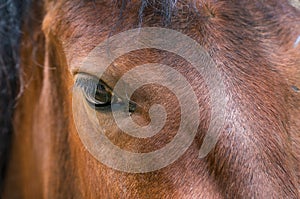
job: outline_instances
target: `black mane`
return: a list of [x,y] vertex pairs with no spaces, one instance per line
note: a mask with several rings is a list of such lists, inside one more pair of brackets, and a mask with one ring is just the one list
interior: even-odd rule
[[0,188],[2,187],[9,150],[11,142],[11,138],[13,126],[12,127],[13,112],[15,104],[16,98],[19,92],[20,82],[20,70],[19,66],[20,58],[19,60],[20,46],[21,28],[23,15],[29,3],[29,0],[0,0]]

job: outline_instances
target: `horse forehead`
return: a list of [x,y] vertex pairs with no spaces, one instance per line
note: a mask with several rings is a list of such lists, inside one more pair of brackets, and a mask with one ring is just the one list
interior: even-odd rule
[[[116,4],[109,0],[97,1],[94,5],[92,1],[82,1],[76,0],[72,1],[62,0],[54,4],[48,4],[47,13],[43,21],[42,28],[46,36],[53,35],[58,38],[63,42],[68,43],[72,45],[80,42],[80,39],[89,40],[94,40],[102,36],[106,36],[120,27],[124,30],[133,28],[134,25],[138,26],[139,20],[143,21],[143,24],[149,22],[153,26],[161,26],[162,19],[155,14],[155,8],[149,8],[154,10],[150,11],[151,19],[140,19],[140,17],[146,17],[150,13],[145,13],[140,16],[141,12],[142,4],[145,0],[135,0],[131,1],[125,0],[119,0],[116,2],[127,2],[131,4],[123,9],[122,6]],[[182,0],[173,5],[170,5],[170,8],[173,8],[177,15],[186,14],[195,14],[195,9],[192,9],[191,0]],[[189,22],[183,19],[183,17],[179,16],[179,23],[184,24],[188,24]],[[156,1],[151,0],[147,3],[155,2],[159,5],[163,0]],[[210,0],[202,1],[208,3]],[[161,12],[165,12],[162,9]]]
[[[98,1],[94,4],[93,1],[82,1],[76,0],[72,1],[62,0],[54,5],[49,6],[48,13],[43,22],[43,29],[46,35],[53,34],[59,37],[60,42],[62,40],[63,48],[71,50],[66,50],[66,53],[70,52],[74,54],[74,49],[80,49],[80,51],[76,51],[76,57],[81,58],[80,54],[84,56],[88,53],[100,42],[116,28],[119,23],[123,23],[121,28],[124,30],[132,28],[134,24],[138,25],[139,18],[139,14],[143,0],[134,0],[130,2],[129,11],[122,11],[122,16],[127,16],[125,20],[120,20],[121,6],[115,4],[108,0]],[[240,18],[249,18],[246,20],[257,20],[255,16],[241,15],[246,10],[239,4],[233,4],[216,1],[207,0],[199,1],[200,14],[207,18],[203,22],[207,21],[216,12],[223,12],[226,16],[234,15],[231,17]],[[179,16],[175,23],[180,24],[186,24],[188,29],[189,22],[187,21],[182,22],[183,18],[180,12],[185,11],[195,15],[196,9],[191,9],[192,5],[192,0],[177,1],[175,10]],[[145,17],[150,13],[146,13],[142,16],[146,18],[143,23],[151,20],[151,25],[162,25],[158,20],[152,23],[152,15],[151,19]],[[291,47],[299,47],[300,38],[298,37]],[[236,26],[235,25],[231,31],[234,32],[245,31]],[[227,23],[226,21],[219,21],[215,20],[214,24]],[[238,11],[240,6],[240,10],[237,15],[234,11]],[[259,8],[255,6],[259,13]],[[280,11],[278,11],[277,15],[280,15]],[[222,7],[223,3],[227,6]],[[256,4],[261,4],[261,2],[257,2]],[[151,3],[154,0],[150,0],[149,2]],[[129,2],[129,1],[125,0],[123,2]],[[159,3],[163,1],[155,1]],[[277,14],[275,10],[273,14]],[[200,28],[198,31],[201,32]]]
[[[80,26],[84,24],[97,23],[104,25],[113,26],[106,20],[108,20],[119,25],[123,22],[135,24],[138,21],[145,23],[145,20],[141,19],[150,13],[151,17],[158,19],[157,15],[161,15],[161,18],[167,18],[175,15],[179,17],[181,23],[185,22],[188,23],[188,21],[183,19],[185,17],[188,19],[187,15],[200,15],[204,17],[212,17],[213,13],[215,9],[220,9],[225,2],[206,0],[197,1],[197,6],[194,0],[180,0],[176,1],[170,0],[118,0],[114,2],[109,0],[97,1],[90,1],[92,0],[85,1],[77,0],[71,1],[65,0],[61,0],[54,3],[50,3],[46,4],[47,9],[47,13],[43,23],[43,30],[47,33],[51,31],[58,34],[62,34],[62,29],[66,26],[70,27],[73,25]],[[235,9],[239,7],[239,5],[232,4],[230,7]],[[84,30],[88,30],[89,26],[86,25]],[[152,18],[150,23],[153,23]],[[159,25],[163,25],[161,22]],[[161,19],[156,21],[161,21]]]

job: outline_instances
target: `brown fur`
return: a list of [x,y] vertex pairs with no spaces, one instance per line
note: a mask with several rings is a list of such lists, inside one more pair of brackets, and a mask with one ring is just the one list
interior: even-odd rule
[[[113,85],[121,75],[130,69],[143,63],[156,62],[167,64],[184,74],[195,90],[200,104],[200,125],[196,139],[186,153],[174,163],[160,170],[144,174],[129,174],[113,170],[100,163],[90,155],[81,142],[76,132],[71,105],[72,97],[73,75],[80,71],[75,66],[100,42],[109,36],[138,26],[139,22],[138,12],[140,3],[135,0],[130,2],[119,19],[120,8],[109,1],[94,2],[61,0],[47,2],[35,6],[36,13],[29,24],[25,24],[25,32],[34,32],[31,36],[35,43],[29,43],[30,34],[26,34],[23,39],[28,45],[23,45],[22,55],[25,78],[28,86],[16,110],[15,131],[11,158],[5,187],[4,198],[300,198],[300,93],[293,90],[291,86],[300,87],[300,45],[294,49],[293,45],[300,32],[300,12],[284,1],[198,1],[197,10],[186,7],[192,2],[178,2],[177,11],[172,17],[170,28],[183,32],[204,46],[218,65],[224,79],[228,93],[229,103],[226,113],[226,125],[216,146],[205,159],[198,159],[197,155],[207,128],[210,112],[207,88],[201,76],[184,60],[169,53],[152,50],[133,52],[121,57],[108,69],[106,81]],[[115,144],[127,149],[139,151],[150,151],[164,146],[174,135],[178,127],[180,113],[175,96],[163,89],[153,86],[146,86],[135,94],[135,100],[145,107],[133,116],[136,121],[143,124],[149,122],[147,111],[150,105],[157,102],[164,104],[170,116],[164,128],[154,139],[137,140],[124,135],[112,123],[110,131],[110,135]],[[162,26],[161,17],[153,12],[153,8],[149,7],[144,10],[142,26]],[[29,56],[34,49],[38,53],[34,60]],[[101,118],[109,123],[110,118]]]

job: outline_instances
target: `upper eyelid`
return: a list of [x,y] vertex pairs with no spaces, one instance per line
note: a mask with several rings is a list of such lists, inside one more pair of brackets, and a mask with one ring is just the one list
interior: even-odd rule
[[97,88],[99,84],[100,83],[107,88],[108,91],[111,92],[113,91],[105,82],[92,75],[87,74],[83,73],[79,73],[75,75],[77,76],[76,77],[75,84],[74,86],[82,88],[85,92],[94,93],[95,93]]
[[113,95],[124,100],[126,100],[131,101],[129,97],[127,96],[127,92],[125,97],[121,97],[118,93],[114,92],[112,88],[111,87],[107,85],[107,83],[93,75],[91,75],[87,73],[76,73],[75,76],[76,78],[74,86],[83,89],[83,91],[93,95],[96,93],[96,90],[100,82],[103,86],[104,85],[108,92],[109,92]]

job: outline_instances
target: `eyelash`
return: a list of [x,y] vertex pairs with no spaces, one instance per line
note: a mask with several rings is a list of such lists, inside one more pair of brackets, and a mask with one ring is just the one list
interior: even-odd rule
[[[129,99],[122,99],[112,92],[112,89],[110,88],[102,81],[92,77],[78,77],[75,82],[75,86],[81,88],[88,104],[93,108],[98,111],[111,111],[111,105],[125,105],[124,101]],[[136,108],[136,103],[130,100],[129,101],[129,112],[134,112]],[[105,102],[98,100],[102,97],[106,98]],[[99,97],[97,100],[97,96]]]

